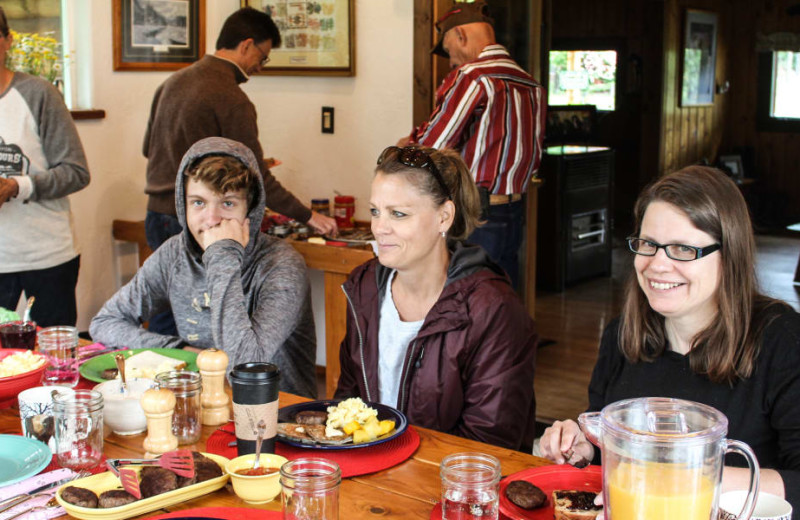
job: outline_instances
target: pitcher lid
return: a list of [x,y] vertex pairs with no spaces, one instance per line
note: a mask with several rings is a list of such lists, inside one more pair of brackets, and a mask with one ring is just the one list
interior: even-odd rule
[[691,401],[671,398],[648,397],[631,399],[616,402],[604,407],[601,413],[601,420],[605,429],[640,442],[685,443],[700,443],[713,442],[724,438],[727,433],[728,421],[725,415],[711,406]]

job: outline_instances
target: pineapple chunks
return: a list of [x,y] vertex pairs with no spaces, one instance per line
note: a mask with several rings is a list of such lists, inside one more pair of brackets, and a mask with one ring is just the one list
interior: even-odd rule
[[353,435],[353,440],[354,444],[358,444],[368,442],[375,440],[379,437],[390,433],[395,427],[395,422],[391,420],[378,421],[375,417],[371,417],[362,425],[354,421],[346,425],[344,429],[345,433]]
[[361,425],[356,421],[354,420],[344,426],[343,430],[346,435],[350,435],[361,428]]

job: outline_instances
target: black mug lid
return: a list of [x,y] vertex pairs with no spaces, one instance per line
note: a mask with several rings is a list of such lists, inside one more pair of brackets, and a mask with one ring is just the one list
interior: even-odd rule
[[241,364],[235,366],[229,375],[231,379],[237,379],[244,382],[264,382],[279,377],[279,369],[275,364],[262,362],[249,362]]

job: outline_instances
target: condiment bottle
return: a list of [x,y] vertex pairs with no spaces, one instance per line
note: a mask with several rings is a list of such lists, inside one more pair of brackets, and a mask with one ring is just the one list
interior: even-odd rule
[[202,425],[214,426],[227,423],[230,417],[229,403],[230,399],[224,390],[225,374],[229,360],[226,352],[211,347],[199,353],[196,361],[202,377],[202,392],[201,396],[202,414]]
[[323,215],[330,216],[330,203],[328,198],[317,198],[311,200],[311,210]]
[[147,418],[147,436],[144,441],[143,446],[148,454],[159,455],[176,449],[178,445],[177,437],[172,432],[172,421],[176,400],[171,390],[155,388],[145,391],[140,400],[141,406]]
[[334,202],[334,215],[338,228],[343,229],[348,229],[353,228],[355,223],[354,215],[355,211],[354,198],[353,196],[340,195],[335,197]]

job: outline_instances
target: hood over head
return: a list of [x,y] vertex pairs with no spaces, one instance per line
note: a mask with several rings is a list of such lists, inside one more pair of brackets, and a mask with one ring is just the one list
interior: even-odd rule
[[203,250],[196,242],[192,236],[186,221],[185,178],[187,170],[204,157],[211,155],[225,155],[234,157],[243,163],[252,171],[256,173],[255,177],[258,183],[258,193],[253,206],[248,209],[247,216],[250,220],[249,232],[251,237],[244,252],[249,253],[255,248],[266,206],[266,202],[263,181],[258,162],[250,148],[237,141],[221,137],[209,137],[195,142],[184,155],[180,164],[175,183],[175,202],[177,217],[183,229],[182,233],[185,243],[191,252],[202,256]]

